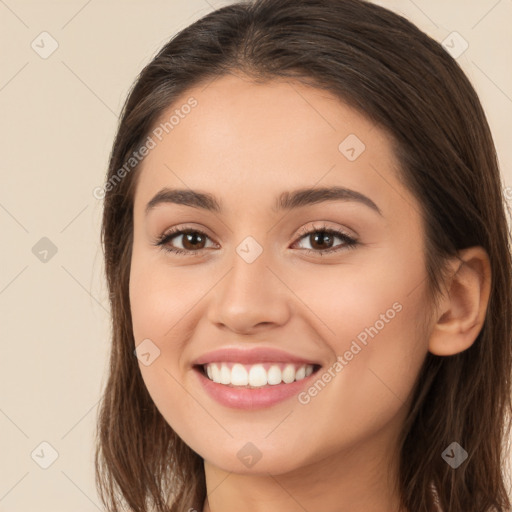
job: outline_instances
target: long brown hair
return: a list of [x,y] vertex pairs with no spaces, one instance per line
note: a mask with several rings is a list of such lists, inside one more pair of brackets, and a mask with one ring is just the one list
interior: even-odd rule
[[[96,470],[97,486],[104,504],[113,512],[126,505],[135,512],[201,510],[206,491],[202,458],[181,441],[157,410],[143,382],[134,349],[128,290],[133,230],[133,201],[138,165],[119,173],[134,151],[138,150],[166,109],[190,88],[236,70],[259,82],[283,77],[327,90],[362,113],[391,135],[400,165],[401,179],[421,204],[427,242],[426,253],[428,284],[433,304],[439,295],[445,259],[470,246],[482,246],[488,253],[492,269],[491,294],[484,325],[472,347],[453,356],[441,357],[428,353],[416,383],[411,410],[404,425],[400,448],[400,495],[403,508],[411,512],[433,512],[437,509],[431,488],[433,484],[443,512],[506,512],[511,508],[504,471],[505,444],[510,430],[512,353],[512,283],[511,236],[507,224],[505,201],[493,140],[477,94],[455,60],[440,45],[403,17],[363,0],[259,0],[224,6],[197,21],[174,36],[141,72],[126,101],[111,154],[104,197],[102,236],[112,315],[112,345],[109,375],[102,401],[97,430]],[[468,451],[468,458],[458,469],[452,469],[440,455],[454,440]]]

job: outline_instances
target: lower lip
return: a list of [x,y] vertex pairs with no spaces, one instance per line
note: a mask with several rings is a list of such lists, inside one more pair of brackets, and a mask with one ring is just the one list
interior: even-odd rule
[[307,385],[308,385],[317,372],[315,372],[301,380],[287,384],[283,383],[275,385],[269,385],[259,388],[238,388],[216,383],[209,379],[200,370],[194,368],[204,389],[214,400],[227,407],[238,409],[252,410],[257,409],[266,408],[283,401],[297,394]]

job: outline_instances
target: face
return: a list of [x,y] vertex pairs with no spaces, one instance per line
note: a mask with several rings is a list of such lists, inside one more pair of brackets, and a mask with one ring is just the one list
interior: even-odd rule
[[[420,328],[427,312],[424,240],[419,203],[400,182],[389,136],[365,117],[326,92],[293,82],[274,81],[259,85],[236,75],[228,75],[188,91],[163,115],[163,123],[175,115],[171,129],[153,131],[151,147],[141,166],[134,201],[134,237],[130,276],[130,296],[134,335],[143,380],[159,411],[182,440],[210,464],[229,472],[282,474],[352,453],[355,447],[383,455],[395,438],[409,406],[410,394],[429,346],[426,334]],[[209,195],[202,199],[192,192]]]

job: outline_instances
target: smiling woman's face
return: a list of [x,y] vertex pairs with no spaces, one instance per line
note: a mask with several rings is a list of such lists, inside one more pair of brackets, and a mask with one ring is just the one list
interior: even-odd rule
[[[423,230],[418,202],[400,182],[390,140],[382,130],[328,93],[293,82],[275,81],[260,85],[230,74],[189,91],[166,112],[165,120],[193,95],[198,106],[182,110],[178,124],[149,152],[142,165],[134,201],[134,234],[130,281],[130,296],[135,344],[150,354],[140,358],[139,367],[149,392],[160,412],[180,437],[211,466],[238,473],[286,473],[322,461],[322,468],[334,468],[327,461],[346,461],[351,470],[387,459],[409,406],[410,393],[428,349],[428,329],[421,329],[428,310]],[[215,363],[223,383],[212,382],[203,372],[208,362]],[[175,228],[191,232],[168,237],[163,246],[154,243]],[[230,377],[239,384],[251,378],[252,388],[229,385]],[[339,190],[327,199],[319,190],[335,187]],[[200,201],[192,192],[211,195],[209,200]],[[217,371],[211,363],[208,371],[218,381]],[[186,251],[180,254],[165,250],[173,248]],[[296,197],[297,190],[313,189]],[[172,195],[177,188],[187,193]]]

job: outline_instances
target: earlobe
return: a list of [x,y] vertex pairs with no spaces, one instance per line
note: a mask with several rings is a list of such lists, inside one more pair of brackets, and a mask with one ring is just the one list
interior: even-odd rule
[[464,351],[473,344],[481,330],[485,320],[491,287],[491,271],[489,258],[486,251],[482,247],[476,246],[459,251],[459,258],[453,258],[452,271],[447,281],[444,294],[439,303],[436,322],[433,327],[429,341],[429,351],[436,355],[445,356],[452,355]]

